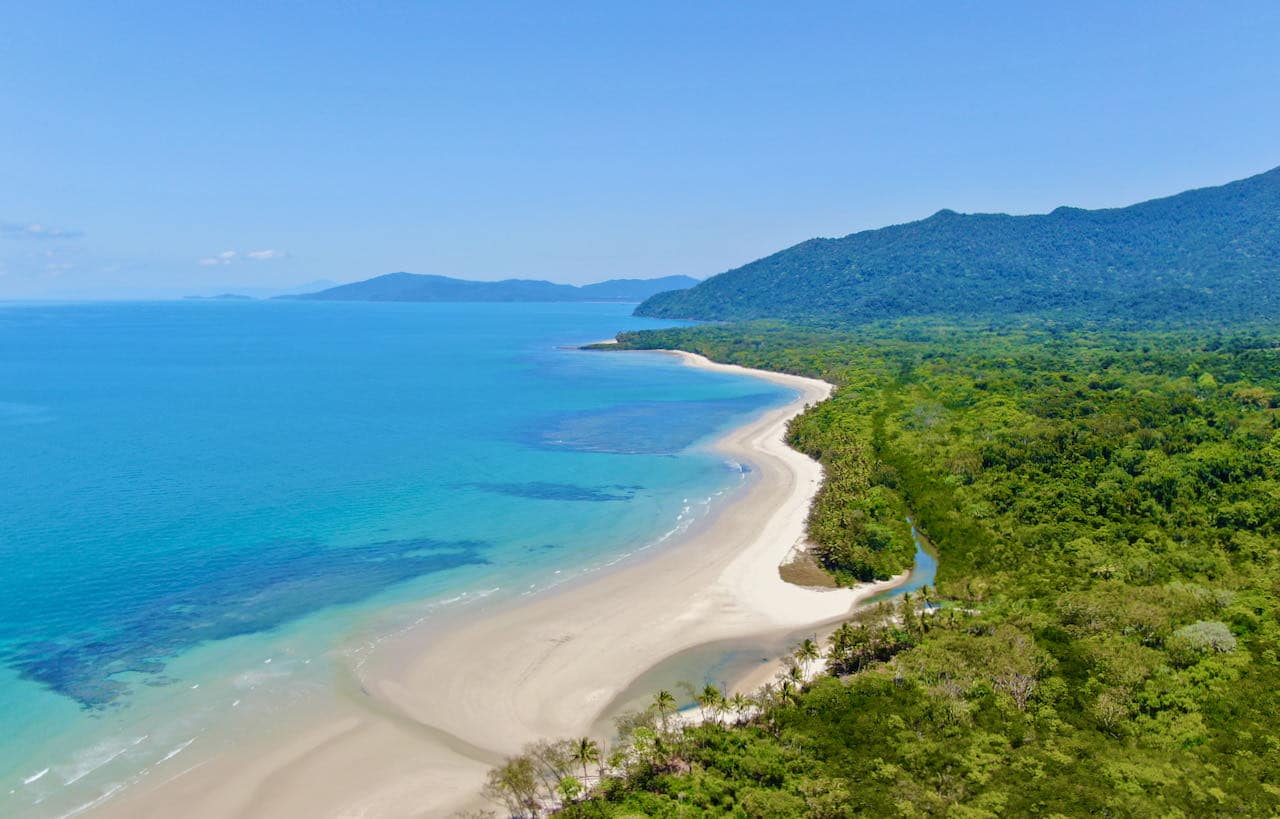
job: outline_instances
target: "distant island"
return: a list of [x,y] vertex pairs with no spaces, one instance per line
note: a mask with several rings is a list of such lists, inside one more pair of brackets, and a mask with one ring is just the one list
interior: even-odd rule
[[679,275],[650,279],[616,279],[580,286],[561,284],[540,280],[510,279],[491,282],[473,281],[441,276],[397,272],[312,293],[279,296],[275,298],[297,300],[343,301],[452,302],[641,302],[657,293],[690,288],[698,284],[698,280],[688,276]]
[[182,297],[187,300],[218,300],[223,301],[232,300],[236,301],[249,300],[254,300],[254,297],[245,294],[229,293],[225,293],[211,296],[191,295]]
[[1091,319],[1243,319],[1275,317],[1280,297],[1280,167],[1243,180],[1120,208],[1095,210],[1061,207],[1045,215],[963,214],[945,209],[922,221],[860,232],[836,239],[815,238],[711,278],[689,290],[656,295],[638,307],[637,316],[731,320],[766,318],[841,323],[913,316],[988,316],[1034,313]]

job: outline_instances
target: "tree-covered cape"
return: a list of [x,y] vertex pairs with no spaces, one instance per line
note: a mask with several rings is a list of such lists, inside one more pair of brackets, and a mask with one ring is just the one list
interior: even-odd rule
[[907,816],[1259,816],[1280,814],[1280,607],[1280,331],[1273,327],[1222,335],[1202,330],[1161,333],[913,322],[833,331],[755,324],[623,335],[623,347],[691,349],[722,361],[822,377],[840,386],[835,396],[795,421],[791,440],[827,463],[830,477],[814,511],[812,530],[822,562],[846,581],[895,573],[911,556],[897,520],[908,508],[939,551],[938,610],[906,607],[896,616],[851,625],[829,648],[835,676],[768,702],[762,715],[743,727],[703,726],[568,809],[568,815]]

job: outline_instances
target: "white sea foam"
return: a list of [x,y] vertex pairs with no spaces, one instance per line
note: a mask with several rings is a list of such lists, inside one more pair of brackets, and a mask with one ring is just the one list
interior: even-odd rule
[[51,769],[47,767],[42,770],[22,780],[24,785],[29,785],[43,778]]
[[192,744],[196,738],[192,736],[192,738],[182,743],[162,757],[158,762],[163,762],[167,761],[180,753]]
[[[378,635],[359,645],[346,648],[342,651],[346,656],[355,658],[353,668],[358,672],[367,662],[372,651],[385,641],[405,634],[427,621],[440,609],[456,604],[470,604],[484,599],[500,591],[502,587],[497,586],[477,591],[464,591],[454,596],[428,603],[421,608],[426,612],[398,627]],[[310,664],[310,659],[306,659],[303,664]],[[523,594],[532,593],[527,591]]]
[[93,772],[108,764],[148,738],[147,734],[129,741],[122,745],[113,744],[109,741],[98,744],[78,754],[70,769],[63,779],[65,785],[71,785]]
[[98,797],[68,812],[61,815],[58,819],[69,819],[69,817],[75,816],[104,802],[124,787],[124,783],[116,783],[111,785]]

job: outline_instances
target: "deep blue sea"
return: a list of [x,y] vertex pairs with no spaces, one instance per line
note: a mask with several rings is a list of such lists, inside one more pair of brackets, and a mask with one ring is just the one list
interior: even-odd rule
[[716,434],[792,394],[752,378],[695,370],[661,354],[586,352],[566,347],[613,336],[617,331],[671,324],[629,317],[630,304],[394,304],[279,302],[178,302],[115,304],[0,304],[0,816],[62,816],[142,777],[178,774],[184,760],[197,758],[212,725],[238,714],[267,719],[294,700],[333,684],[336,668],[383,630],[490,595],[531,593],[659,542],[693,521],[744,477],[703,445]]

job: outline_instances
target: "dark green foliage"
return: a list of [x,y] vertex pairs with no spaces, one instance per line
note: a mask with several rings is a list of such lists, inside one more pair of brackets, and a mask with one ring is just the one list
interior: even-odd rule
[[742,320],[767,317],[822,322],[856,322],[908,316],[979,316],[1033,313],[1116,319],[1156,319],[1270,317],[1280,308],[1280,168],[1248,179],[1121,208],[1094,211],[1063,207],[1045,215],[960,214],[945,210],[921,221],[853,234],[839,239],[813,239],[714,277],[689,290],[655,295],[639,307],[636,314],[657,317]]
[[842,582],[886,579],[909,567],[915,552],[904,503],[893,485],[894,479],[883,470],[872,470],[864,442],[868,440],[868,418],[848,411],[850,393],[823,403],[796,419],[790,427],[788,439],[792,446],[824,463],[824,491],[816,498],[809,515],[808,532],[813,545],[811,551],[820,563]]
[[[857,481],[829,484],[833,507],[863,508],[869,495],[888,488],[930,537],[939,553],[938,610],[917,599],[890,611],[871,611],[835,633],[826,647],[834,672],[802,692],[779,696],[750,726],[697,728],[664,773],[651,779],[623,779],[570,811],[570,815],[887,816],[1252,816],[1280,814],[1280,416],[1280,334],[1272,327],[1225,336],[1203,331],[1125,333],[1053,326],[952,326],[918,321],[835,332],[766,324],[712,327],[623,336],[625,347],[682,347],[722,360],[822,376],[841,386],[834,400],[810,411],[793,428],[793,440],[830,464],[856,463]],[[821,805],[817,794],[840,794]]]

